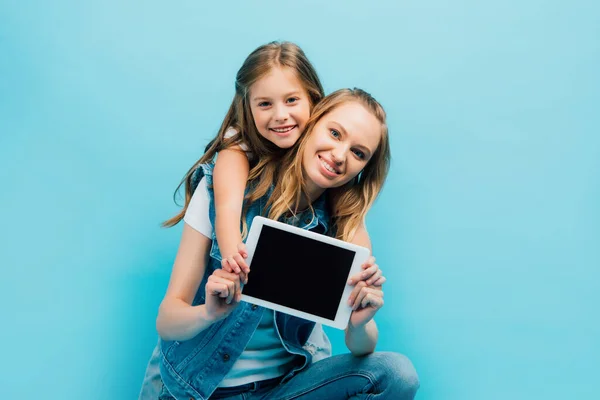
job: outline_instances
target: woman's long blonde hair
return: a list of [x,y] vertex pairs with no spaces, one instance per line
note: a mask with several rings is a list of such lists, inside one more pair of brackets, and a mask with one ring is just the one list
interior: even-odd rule
[[[362,171],[353,179],[341,187],[329,189],[329,203],[333,218],[333,223],[337,238],[347,241],[351,240],[380,192],[388,173],[391,158],[385,112],[382,106],[368,93],[360,89],[341,89],[327,96],[316,105],[306,127],[305,134],[279,162],[272,162],[272,158],[262,159],[250,172],[250,181],[254,182],[253,187],[246,197],[246,204],[251,204],[266,194],[271,186],[275,184],[274,190],[270,195],[266,205],[269,218],[277,220],[286,213],[297,214],[301,198],[307,194],[302,163],[304,150],[307,142],[317,122],[337,107],[347,102],[358,102],[374,115],[381,125],[381,140],[376,150]],[[246,232],[245,218],[241,218]],[[245,217],[247,206],[244,210]]]
[[[299,46],[289,42],[272,42],[256,48],[245,60],[242,66],[237,72],[235,84],[235,95],[217,135],[206,147],[204,155],[191,166],[177,187],[174,194],[174,199],[181,188],[185,184],[185,202],[181,212],[161,224],[165,227],[170,227],[175,225],[183,219],[193,193],[193,175],[200,164],[211,162],[218,152],[229,147],[244,142],[248,147],[248,151],[252,153],[255,160],[275,160],[287,153],[290,149],[280,149],[261,135],[256,128],[248,97],[251,86],[257,81],[269,73],[275,67],[288,67],[294,72],[309,96],[310,108],[318,103],[324,96],[324,90],[315,69]],[[232,137],[225,139],[225,132],[230,128],[235,128],[237,134]]]

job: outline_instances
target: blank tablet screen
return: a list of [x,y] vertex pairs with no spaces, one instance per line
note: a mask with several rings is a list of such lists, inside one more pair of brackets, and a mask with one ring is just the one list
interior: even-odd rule
[[348,275],[355,256],[355,252],[264,225],[261,232],[252,260],[248,282],[243,289],[243,294],[332,320],[335,319],[341,296],[347,283]]

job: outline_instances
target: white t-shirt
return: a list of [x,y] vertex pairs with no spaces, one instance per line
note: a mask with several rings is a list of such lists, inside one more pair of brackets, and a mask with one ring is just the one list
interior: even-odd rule
[[[242,141],[239,144],[239,146],[246,154],[249,160],[252,160],[253,156],[253,154],[249,149],[248,144]],[[232,127],[229,127],[225,133],[223,138],[227,139],[232,137],[238,133],[236,129]]]
[[[246,347],[229,372],[221,382],[218,387],[231,387],[282,376],[290,370],[296,357],[285,349],[276,331],[274,318],[275,312],[269,309],[264,309],[261,321]],[[200,181],[191,199],[184,217],[184,222],[194,229],[208,238],[212,239],[213,228],[209,218],[209,197],[204,176]]]

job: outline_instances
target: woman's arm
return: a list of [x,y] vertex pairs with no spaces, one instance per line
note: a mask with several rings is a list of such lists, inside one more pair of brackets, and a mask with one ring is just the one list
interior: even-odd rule
[[366,229],[365,222],[361,223],[356,232],[354,236],[350,242],[367,248],[372,252],[372,247],[369,235]]
[[[369,285],[381,286],[385,282],[385,278],[381,276],[381,272],[375,262],[375,257],[370,257],[362,266],[363,272],[361,276],[355,277],[349,280],[348,284],[354,284],[360,280],[364,280]],[[372,245],[365,225],[363,221],[357,230],[354,236],[350,242],[357,245],[368,248],[372,252]]]
[[239,303],[241,299],[240,284],[240,278],[238,274],[226,272],[220,269],[215,270],[209,277],[205,287],[205,304],[192,306],[192,303],[204,275],[211,242],[209,238],[192,228],[186,223],[166,294],[160,306],[156,325],[160,336],[165,340],[176,340],[183,341],[192,338],[215,322],[227,317]]
[[347,347],[352,354],[356,356],[361,356],[374,352],[378,339],[378,329],[374,320],[372,318],[367,324],[359,327],[355,327],[349,324],[345,331],[345,342]]
[[375,262],[375,258],[371,256],[363,265],[363,271],[351,278],[348,283],[355,286],[350,295],[348,300],[348,304],[353,310],[347,327],[345,331],[345,342],[347,347],[353,355],[360,356],[374,352],[378,339],[378,330],[375,322],[373,318],[376,313],[383,305],[383,292],[381,286],[386,279]]
[[[215,230],[224,264],[228,263],[232,271],[238,273],[241,269],[247,272],[248,266],[239,254],[238,246],[242,241],[240,229],[240,223],[245,189],[249,173],[249,162],[246,153],[237,145],[219,152],[213,174],[213,182],[216,213]],[[222,266],[227,270],[227,265]]]
[[203,277],[210,248],[211,240],[191,227],[186,222],[184,226],[180,244],[173,268],[169,284],[164,298],[160,305],[156,325],[159,335],[165,340],[186,340],[193,337],[203,330],[210,326],[213,322],[206,312],[206,307],[202,305],[196,306],[191,305]]

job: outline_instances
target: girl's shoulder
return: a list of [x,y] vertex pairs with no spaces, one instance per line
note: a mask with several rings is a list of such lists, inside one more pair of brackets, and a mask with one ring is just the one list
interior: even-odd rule
[[[245,152],[250,160],[252,159],[252,153],[247,143],[241,138],[240,138],[239,142],[234,145],[239,146],[240,149]],[[240,133],[239,132],[236,128],[232,127],[229,127],[225,132],[223,138],[225,140],[232,138],[233,138]]]

